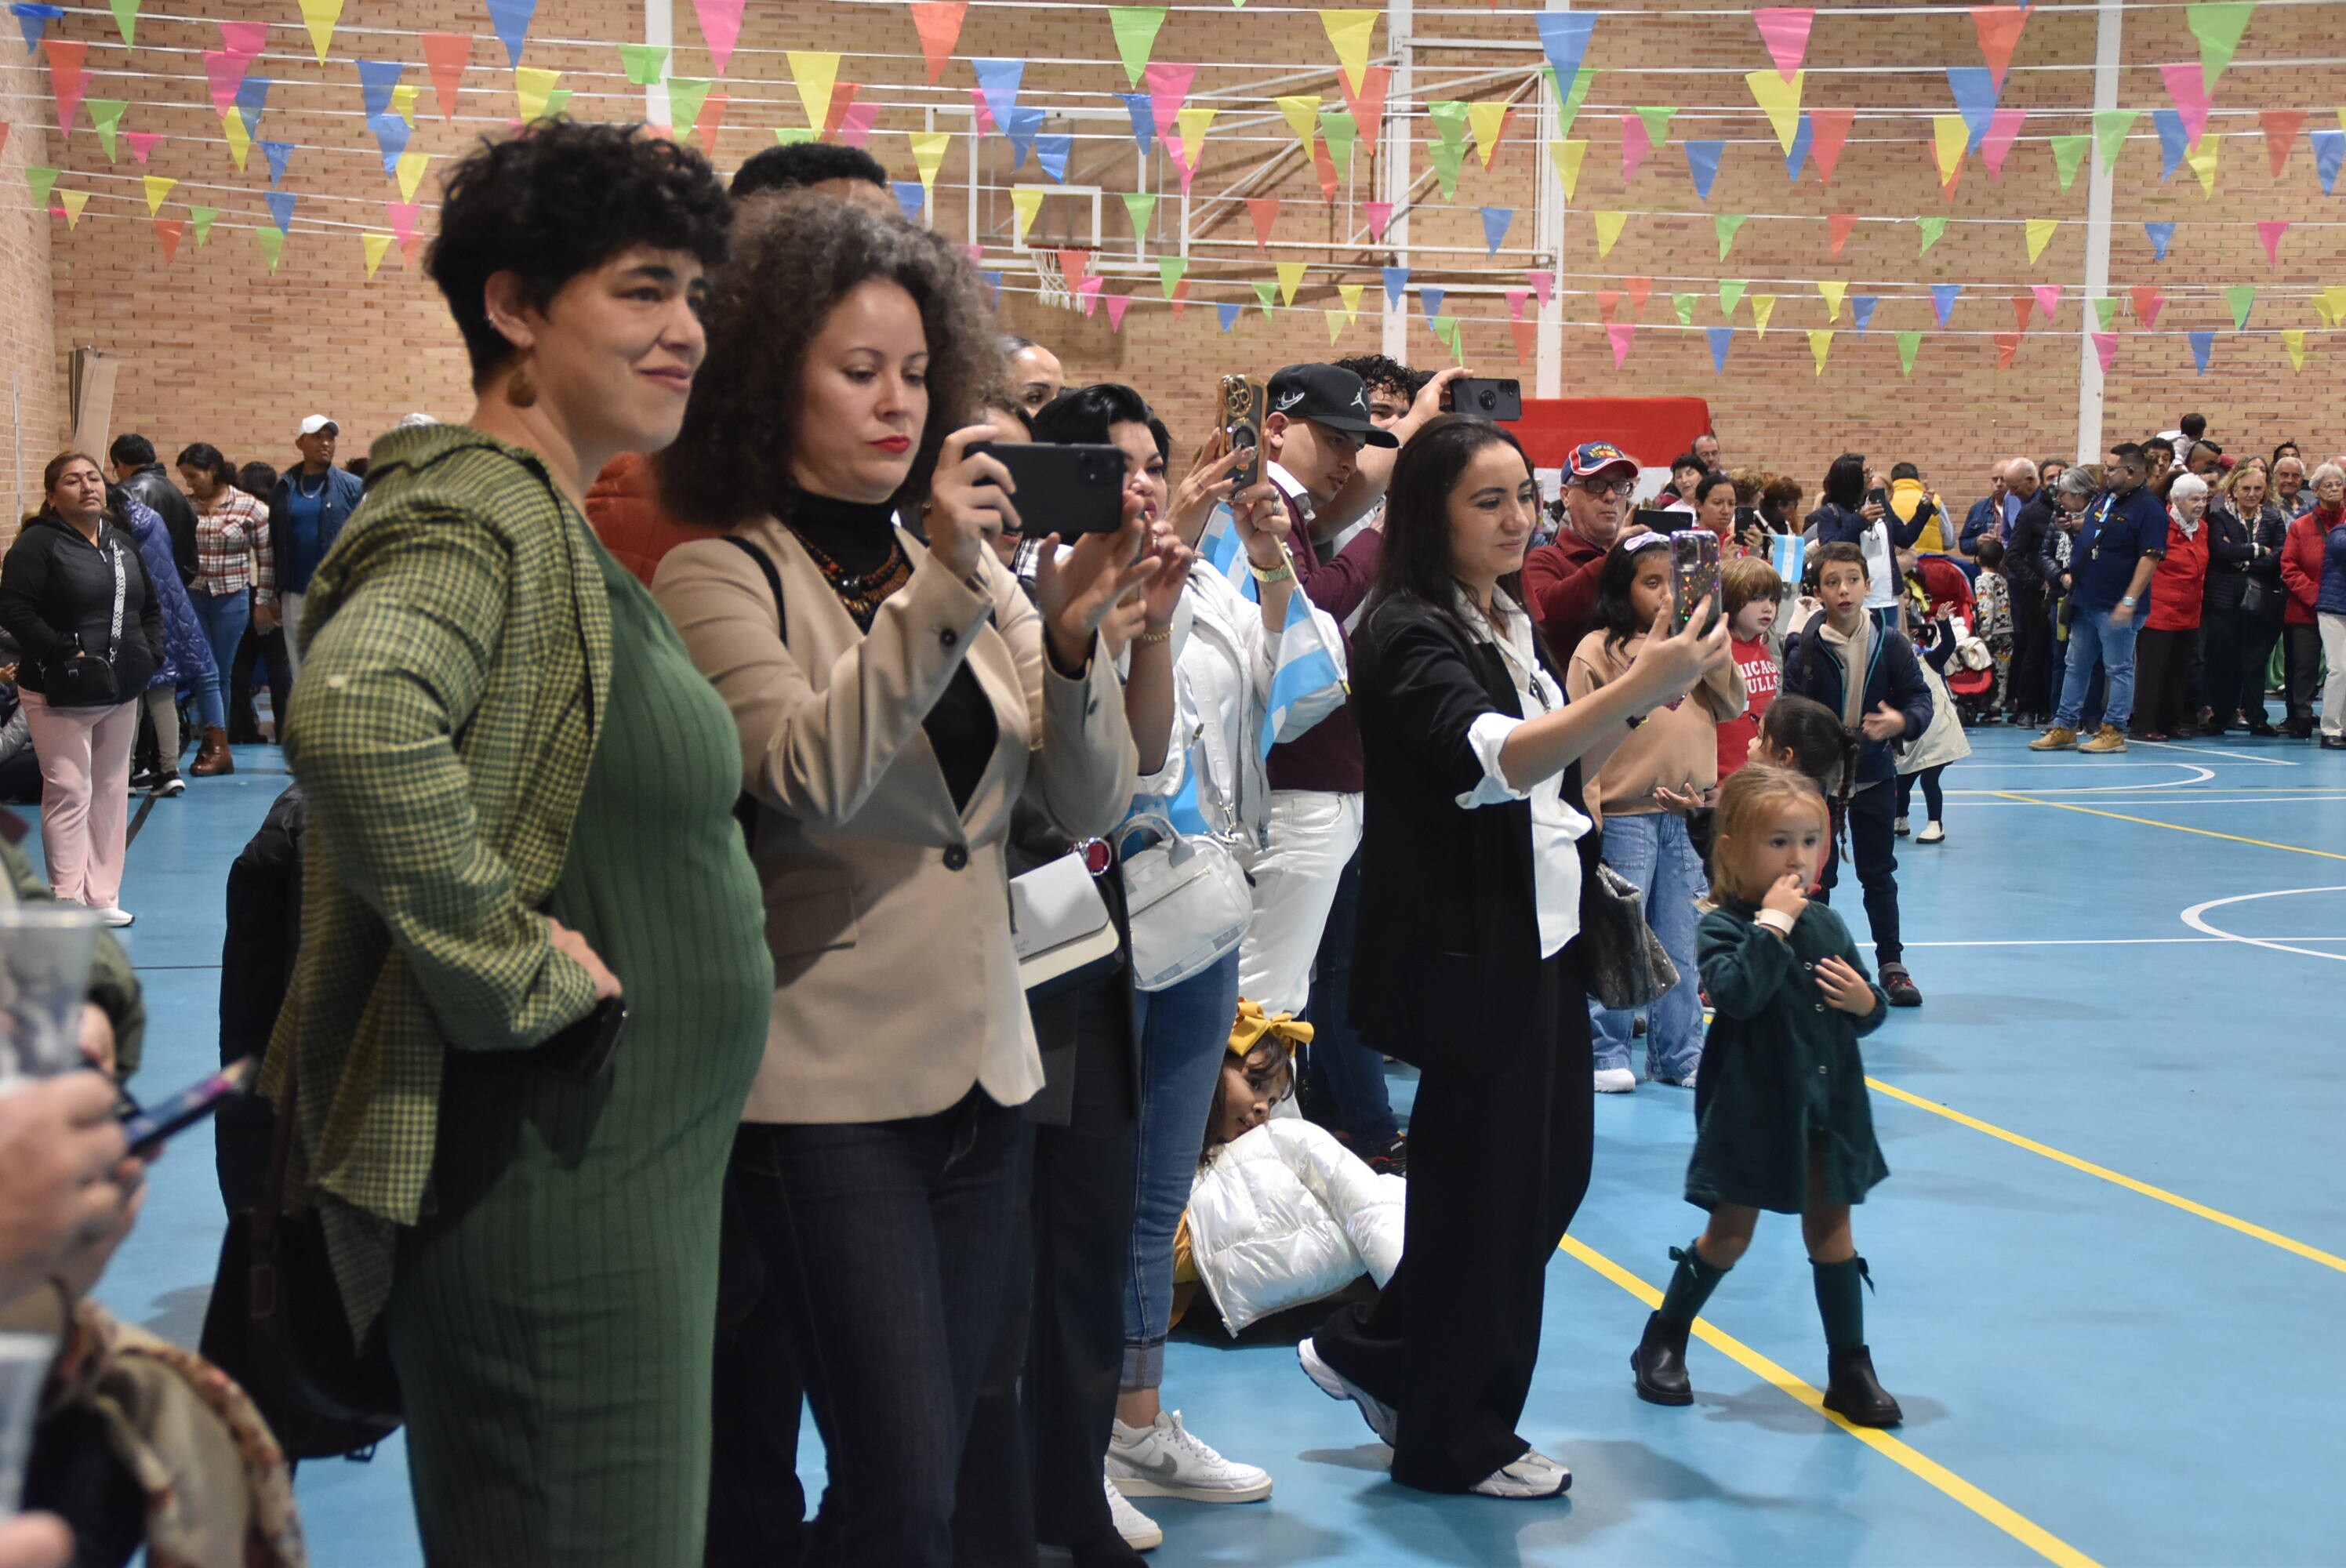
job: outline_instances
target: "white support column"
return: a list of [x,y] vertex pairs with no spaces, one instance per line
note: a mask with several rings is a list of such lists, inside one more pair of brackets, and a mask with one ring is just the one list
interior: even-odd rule
[[[1547,149],[1560,130],[1560,116],[1554,94],[1535,86],[1538,135],[1535,151],[1536,202],[1535,247],[1548,257],[1545,265],[1556,276],[1548,302],[1537,304],[1536,334],[1535,396],[1542,398],[1561,397],[1562,321],[1566,300],[1561,263],[1565,224],[1566,201],[1560,178]],[[1545,0],[1546,10],[1568,10],[1571,0]],[[1569,93],[1572,83],[1561,83],[1562,89]]]
[[[644,44],[672,51],[674,38],[672,0],[644,0]],[[662,77],[645,87],[645,116],[648,124],[670,125],[671,109],[666,73]],[[679,141],[687,138],[691,127],[675,127]]]
[[[2080,360],[2076,461],[2099,462],[2103,448],[2104,377],[2091,335],[2098,327],[2091,301],[2107,295],[2114,183],[2113,170],[2101,156],[2097,137],[2088,152],[2089,181],[2084,309],[2080,327]],[[2096,113],[2116,108],[2124,0],[2098,0],[2093,101]]]
[[[1405,207],[1412,183],[1410,161],[1413,140],[1407,111],[1413,104],[1413,0],[1385,0],[1388,46],[1396,57],[1389,87],[1383,127],[1384,150],[1378,163],[1378,199],[1393,204],[1393,214],[1386,230],[1386,243],[1394,254],[1394,265],[1409,267],[1409,219]],[[1406,363],[1409,300],[1405,293],[1397,309],[1388,308],[1381,313],[1382,354]]]

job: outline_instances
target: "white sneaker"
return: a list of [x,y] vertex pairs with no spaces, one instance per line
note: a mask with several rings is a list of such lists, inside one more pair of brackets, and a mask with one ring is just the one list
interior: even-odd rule
[[1943,825],[1935,820],[1928,822],[1924,829],[1916,838],[1917,844],[1933,844],[1943,842],[1946,836]]
[[1160,1412],[1150,1427],[1136,1429],[1116,1420],[1106,1458],[1106,1474],[1125,1495],[1168,1497],[1203,1502],[1233,1503],[1260,1501],[1271,1495],[1273,1481],[1266,1471],[1229,1461],[1185,1429],[1178,1412]]
[[1626,1093],[1634,1090],[1637,1082],[1634,1073],[1627,1067],[1608,1069],[1596,1069],[1594,1073],[1594,1090],[1597,1093],[1610,1094]]
[[1511,1500],[1549,1499],[1569,1492],[1572,1475],[1566,1467],[1528,1448],[1521,1457],[1468,1489],[1475,1494]]
[[1309,1336],[1298,1344],[1298,1358],[1302,1369],[1314,1384],[1331,1400],[1353,1401],[1371,1431],[1389,1447],[1395,1445],[1396,1413],[1392,1408],[1346,1379],[1325,1362]]
[[1910,830],[1909,818],[1899,816],[1893,819],[1893,836],[1900,838],[1908,837]]
[[1126,1499],[1112,1479],[1104,1476],[1103,1482],[1115,1530],[1127,1544],[1136,1552],[1146,1552],[1162,1544],[1163,1533],[1160,1527]]
[[129,928],[134,922],[136,916],[118,907],[107,907],[98,911],[103,926],[111,929]]

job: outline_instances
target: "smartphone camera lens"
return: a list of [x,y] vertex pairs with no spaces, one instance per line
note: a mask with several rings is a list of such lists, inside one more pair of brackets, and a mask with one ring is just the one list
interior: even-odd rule
[[1479,392],[1477,401],[1481,408],[1487,411],[1494,409],[1497,405],[1497,396],[1495,389],[1486,388]]

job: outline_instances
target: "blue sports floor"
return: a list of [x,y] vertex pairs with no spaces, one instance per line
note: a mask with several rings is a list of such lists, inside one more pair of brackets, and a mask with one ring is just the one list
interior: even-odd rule
[[[1987,729],[1949,775],[1948,842],[1900,848],[1908,962],[1928,1000],[1867,1043],[1878,1126],[1894,1175],[1858,1213],[1857,1236],[1880,1289],[1867,1306],[1875,1361],[1909,1417],[1895,1435],[1853,1434],[1817,1410],[1824,1353],[1795,1222],[1774,1218],[1714,1299],[1690,1358],[1698,1404],[1667,1410],[1637,1400],[1625,1363],[1668,1260],[1699,1226],[1678,1189],[1692,1132],[1688,1095],[1656,1085],[1598,1100],[1595,1186],[1550,1274],[1544,1354],[1523,1433],[1576,1471],[1569,1502],[1531,1504],[1424,1496],[1394,1488],[1358,1417],[1309,1386],[1276,1332],[1232,1345],[1211,1325],[1173,1345],[1165,1396],[1209,1442],[1272,1471],[1279,1490],[1266,1504],[1223,1508],[1148,1502],[1168,1537],[1152,1563],[1187,1564],[2306,1564],[2346,1563],[2346,1030],[2341,1027],[2346,949],[2346,758],[2300,743],[2245,740],[2136,748],[2116,759],[2028,755],[2024,733]],[[131,850],[125,901],[140,918],[128,938],[156,1016],[139,1087],[158,1096],[213,1064],[224,871],[282,783],[274,750],[240,751],[240,773],[153,806]],[[193,1343],[222,1226],[207,1134],[189,1134],[157,1169],[146,1216],[101,1288],[117,1312]],[[314,1560],[333,1568],[418,1563],[397,1441],[371,1463],[306,1466],[299,1485]]]

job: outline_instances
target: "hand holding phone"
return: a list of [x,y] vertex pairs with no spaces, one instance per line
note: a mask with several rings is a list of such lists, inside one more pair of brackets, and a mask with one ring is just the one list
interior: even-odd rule
[[1677,530],[1670,535],[1673,630],[1684,630],[1697,611],[1708,600],[1711,620],[1703,625],[1706,635],[1719,615],[1721,566],[1719,538],[1708,529]]
[[1250,488],[1261,479],[1260,455],[1260,441],[1265,417],[1265,389],[1243,375],[1225,375],[1219,382],[1220,426],[1234,449],[1244,449],[1250,454],[1230,469],[1237,491]]
[[141,1109],[127,1099],[121,1108],[123,1130],[128,1158],[150,1160],[172,1135],[216,1112],[222,1103],[245,1092],[256,1069],[257,1058],[247,1057],[202,1078],[150,1108]]

